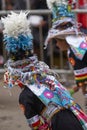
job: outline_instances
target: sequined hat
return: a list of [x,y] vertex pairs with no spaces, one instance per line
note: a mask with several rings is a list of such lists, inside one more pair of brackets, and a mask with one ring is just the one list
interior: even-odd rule
[[55,38],[66,39],[64,38],[68,35],[72,35],[80,33],[79,32],[79,27],[80,25],[76,22],[74,12],[73,14],[72,9],[74,9],[76,4],[76,1],[74,0],[47,0],[47,3],[48,7],[52,12],[53,19],[52,20],[52,28],[49,30],[48,35],[46,40],[45,45],[48,43],[49,39],[54,38]]

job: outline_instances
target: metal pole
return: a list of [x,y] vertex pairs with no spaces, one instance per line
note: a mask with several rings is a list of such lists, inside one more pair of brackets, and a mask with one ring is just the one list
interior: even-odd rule
[[[49,46],[50,50],[50,66],[52,69],[53,65],[53,50],[52,41]],[[48,25],[50,29],[51,27],[52,23],[51,20],[52,22],[51,18],[51,14],[49,12],[48,17]]]
[[5,0],[0,1],[2,2],[2,10],[5,10],[6,4],[5,5]]
[[[43,15],[47,14],[51,14],[51,11],[49,10],[22,10],[24,11],[28,11],[30,15],[31,13],[31,15],[34,14],[38,14],[36,15],[41,14],[45,14]],[[87,13],[87,9],[76,9],[72,10],[72,12],[79,13]],[[2,10],[1,12],[0,10],[0,15],[5,15],[9,13],[11,13],[12,10]],[[19,13],[21,10],[15,10],[13,11]]]
[[[37,14],[38,15],[42,14],[46,15],[44,14],[48,15],[46,14],[51,14],[51,11],[49,10],[23,10],[24,12],[28,12],[26,11],[30,12],[28,13],[32,15],[33,14]],[[13,10],[2,10],[1,12],[0,10],[0,15],[5,15],[12,12]],[[13,11],[17,13],[18,13],[22,10],[15,10]]]
[[63,62],[64,64],[63,59],[63,53],[64,52],[60,51],[60,69],[63,69]]
[[43,47],[43,37],[42,26],[39,26],[39,31],[40,43],[40,56],[41,60],[44,60],[44,56]]
[[26,9],[31,9],[30,0],[26,0]]

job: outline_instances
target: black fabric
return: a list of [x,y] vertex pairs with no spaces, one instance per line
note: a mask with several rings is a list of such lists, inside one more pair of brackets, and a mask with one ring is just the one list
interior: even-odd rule
[[40,114],[40,113],[45,106],[44,105],[36,96],[36,95],[33,94],[31,90],[28,89],[30,88],[25,87],[23,91],[21,93],[19,99],[19,103],[24,105],[25,107],[25,113],[24,113],[27,119],[31,118],[31,117],[36,115],[39,114]]
[[[62,111],[61,111],[54,115],[51,122],[52,126],[52,130],[83,130],[81,126],[81,125],[77,119],[70,110],[64,110]],[[45,106],[44,105],[36,96],[37,95],[35,95],[30,91],[32,90],[29,90],[26,86],[23,91],[21,93],[19,99],[19,103],[24,105],[25,107],[25,113],[24,113],[26,118],[28,119],[38,114],[40,115],[41,112]]]
[[87,51],[85,54],[82,60],[78,59],[75,55],[71,49],[69,49],[69,53],[68,57],[71,58],[73,58],[75,61],[75,65],[73,66],[74,70],[81,69],[87,67]]
[[0,33],[0,55],[3,55],[3,41],[2,38],[3,40],[3,35],[1,31]]
[[63,110],[61,111],[55,115],[54,116],[52,119],[52,130],[83,130],[83,129],[80,123],[74,115],[70,110]]

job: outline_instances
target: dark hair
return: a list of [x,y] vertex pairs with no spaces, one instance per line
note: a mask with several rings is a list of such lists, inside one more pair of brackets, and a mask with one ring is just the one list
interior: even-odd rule
[[8,57],[15,61],[25,59],[31,56],[33,56],[33,54],[32,50],[29,50],[25,51],[21,49],[19,50],[18,51],[13,53],[13,52],[8,53]]

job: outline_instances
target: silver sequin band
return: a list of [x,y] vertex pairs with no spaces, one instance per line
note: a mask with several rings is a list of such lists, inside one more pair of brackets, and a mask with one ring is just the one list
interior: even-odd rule
[[62,107],[58,106],[55,104],[49,104],[42,113],[42,115],[48,122],[50,120],[53,115],[63,109]]
[[39,117],[40,116],[36,115],[34,117],[27,119],[28,124],[31,125],[37,122],[38,120],[39,122]]

